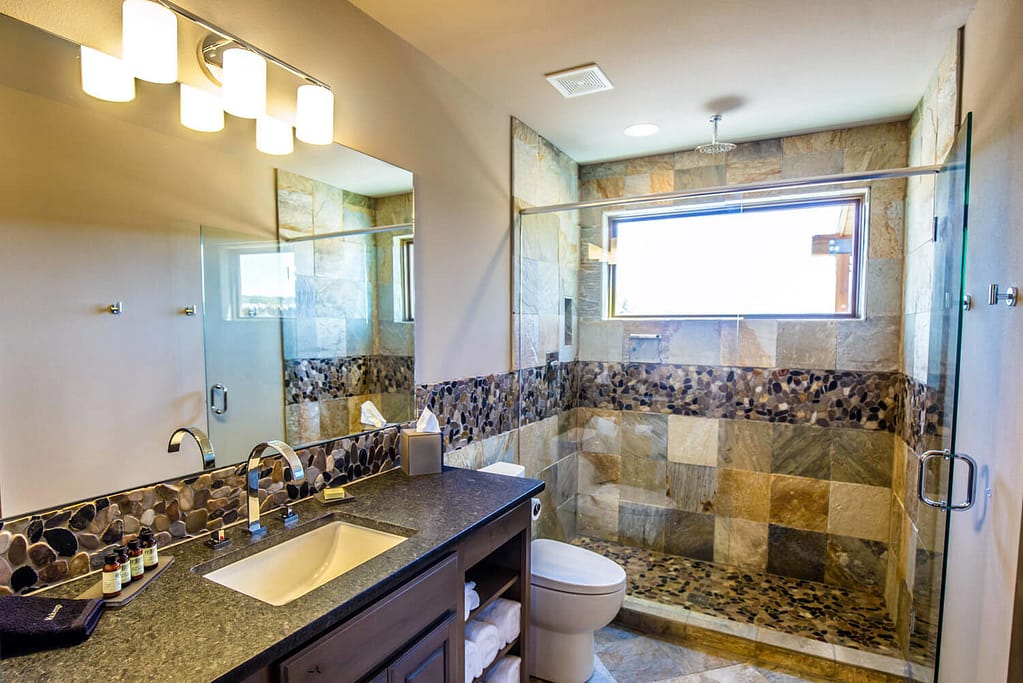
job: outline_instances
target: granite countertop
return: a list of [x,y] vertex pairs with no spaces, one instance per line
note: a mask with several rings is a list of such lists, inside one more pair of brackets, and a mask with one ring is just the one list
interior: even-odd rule
[[[409,478],[398,469],[346,486],[356,500],[326,507],[308,498],[293,507],[300,517],[299,526],[287,532],[274,512],[262,516],[270,535],[253,545],[240,525],[227,529],[232,545],[217,552],[202,544],[205,536],[164,550],[175,562],[134,600],[122,609],[106,611],[92,636],[81,645],[7,659],[2,661],[2,680],[8,683],[49,680],[72,681],[133,680],[224,681],[239,679],[273,663],[394,588],[443,555],[465,536],[541,491],[544,482],[447,467],[443,473]],[[327,517],[378,528],[398,527],[413,535],[405,542],[286,605],[274,607],[203,578],[191,568],[213,561],[210,569],[321,525]],[[75,597],[99,579],[97,573],[41,593],[57,597]]]

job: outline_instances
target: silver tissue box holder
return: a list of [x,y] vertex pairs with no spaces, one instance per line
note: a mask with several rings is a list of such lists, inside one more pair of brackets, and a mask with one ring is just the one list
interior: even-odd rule
[[441,433],[410,431],[412,430],[401,430],[399,440],[399,451],[402,471],[408,476],[441,473],[443,465]]

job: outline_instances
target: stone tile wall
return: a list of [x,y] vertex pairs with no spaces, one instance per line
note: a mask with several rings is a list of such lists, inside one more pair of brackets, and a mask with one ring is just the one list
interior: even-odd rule
[[[102,566],[103,555],[115,546],[136,538],[141,526],[151,526],[161,547],[243,520],[246,502],[245,463],[81,502],[66,507],[0,522],[0,595],[25,592],[96,570]],[[305,481],[292,483],[289,470],[281,457],[265,458],[260,474],[259,493],[262,513],[288,502],[308,495],[332,483],[347,483],[398,466],[397,427],[389,428],[296,451],[305,466]]]

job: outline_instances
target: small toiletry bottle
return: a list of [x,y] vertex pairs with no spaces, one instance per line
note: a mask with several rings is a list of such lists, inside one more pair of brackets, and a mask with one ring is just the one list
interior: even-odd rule
[[152,529],[148,527],[142,527],[140,531],[139,540],[143,551],[144,565],[146,570],[154,569],[158,564],[158,550]]
[[132,578],[129,554],[127,547],[122,545],[115,547],[114,552],[116,553],[118,562],[120,565],[121,583],[122,589],[132,582]]
[[128,549],[130,561],[130,568],[133,581],[142,578],[145,572],[143,557],[143,553],[138,540],[132,540],[128,542]]
[[119,596],[122,589],[120,567],[115,553],[109,553],[105,555],[105,563],[103,567],[102,578],[102,593],[104,599],[111,599]]

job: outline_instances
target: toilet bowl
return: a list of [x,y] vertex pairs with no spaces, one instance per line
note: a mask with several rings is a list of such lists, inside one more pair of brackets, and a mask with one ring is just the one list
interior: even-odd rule
[[612,621],[623,603],[626,589],[626,574],[618,563],[585,549],[548,539],[537,539],[531,543],[531,637],[532,651],[528,667],[532,676],[556,683],[584,683],[593,674],[594,633]]
[[[623,568],[613,561],[586,549],[549,539],[538,539],[531,542],[531,650],[528,661],[529,675],[555,683],[583,683],[591,677],[593,670],[595,632],[611,622],[623,604],[626,588],[626,574]],[[525,468],[521,465],[499,462],[480,470],[510,476],[525,477]]]

